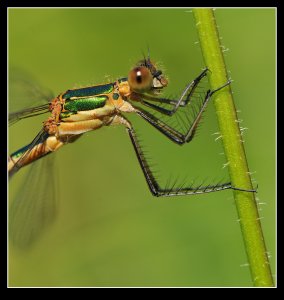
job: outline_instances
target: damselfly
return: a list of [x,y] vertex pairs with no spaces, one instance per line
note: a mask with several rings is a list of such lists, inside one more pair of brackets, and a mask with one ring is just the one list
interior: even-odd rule
[[[201,79],[206,76],[208,69],[203,70],[200,75],[187,85],[178,99],[172,99],[158,97],[162,90],[169,84],[162,71],[158,69],[149,56],[138,62],[134,68],[130,70],[128,77],[122,78],[110,83],[69,90],[60,94],[48,103],[38,106],[11,113],[9,117],[9,123],[13,124],[22,119],[49,112],[50,115],[44,123],[42,128],[32,142],[11,154],[8,159],[8,169],[10,177],[22,167],[57,150],[65,144],[73,142],[86,132],[106,126],[121,124],[126,128],[151,193],[155,196],[170,196],[199,194],[231,189],[250,192],[255,190],[247,190],[237,187],[233,187],[230,182],[197,186],[162,188],[151,170],[140,145],[132,125],[125,115],[133,112],[142,118],[170,140],[180,145],[190,142],[193,138],[202,115],[209,101],[214,94],[230,83],[228,82],[214,90],[208,90],[198,109],[194,111],[194,117],[188,125],[187,131],[183,133],[169,125],[141,106],[144,106],[169,117],[173,116],[182,107],[193,107],[193,94]],[[164,104],[170,106],[165,109]]]
[[[197,127],[209,101],[215,93],[231,83],[228,82],[215,90],[206,92],[205,96],[196,98],[194,94],[201,80],[206,76],[208,69],[206,68],[191,82],[187,85],[179,97],[174,99],[159,97],[163,89],[168,85],[168,81],[162,71],[158,69],[148,56],[136,64],[134,68],[130,70],[128,77],[122,78],[110,83],[69,90],[60,94],[52,100],[52,97],[43,104],[30,108],[26,108],[9,114],[9,124],[13,124],[20,120],[41,114],[50,113],[39,132],[30,144],[26,145],[10,155],[8,159],[8,169],[10,177],[23,167],[33,162],[27,177],[28,183],[23,185],[18,196],[14,200],[9,209],[9,233],[12,240],[15,245],[22,248],[30,245],[40,235],[42,231],[53,219],[56,209],[56,197],[54,187],[54,174],[52,174],[52,154],[43,160],[45,156],[57,150],[64,145],[75,141],[86,132],[96,130],[104,126],[121,125],[125,127],[133,146],[141,168],[151,193],[155,196],[171,196],[200,194],[230,189],[248,192],[255,192],[255,190],[246,190],[239,187],[233,187],[230,182],[194,186],[193,184],[176,186],[178,185],[161,187],[144,154],[132,124],[125,116],[130,113],[137,114],[175,144],[182,145],[191,141],[195,135]],[[184,110],[187,122],[181,121],[184,125],[182,129],[177,126],[171,126],[161,118],[157,118],[156,112],[170,119],[174,116],[178,116],[180,110]],[[43,89],[35,87],[31,88],[33,97],[38,95],[46,99],[41,91]],[[33,163],[37,160],[45,164],[43,173],[39,163]]]

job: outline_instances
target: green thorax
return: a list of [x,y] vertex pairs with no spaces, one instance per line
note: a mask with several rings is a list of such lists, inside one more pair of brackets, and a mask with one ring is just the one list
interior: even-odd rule
[[91,110],[102,107],[104,106],[108,98],[108,96],[93,96],[95,97],[81,98],[70,100],[65,100],[64,109],[71,112],[84,111]]
[[106,94],[110,94],[114,89],[114,83],[109,83],[111,84],[100,85],[83,88],[71,90],[69,90],[62,95],[62,98],[65,99],[64,109],[67,111],[72,112],[91,110],[102,107],[104,106],[108,98]]

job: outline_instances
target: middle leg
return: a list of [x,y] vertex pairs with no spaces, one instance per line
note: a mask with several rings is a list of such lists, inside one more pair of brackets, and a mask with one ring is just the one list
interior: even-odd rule
[[141,168],[142,170],[148,186],[153,196],[159,197],[160,196],[176,196],[200,194],[219,191],[227,189],[236,189],[232,187],[230,182],[224,183],[219,183],[212,185],[200,185],[196,187],[192,185],[187,187],[181,186],[182,187],[165,188],[161,188],[157,180],[149,166],[138,140],[134,130],[130,122],[124,117],[117,115],[113,120],[113,124],[121,124],[125,126],[129,135]]

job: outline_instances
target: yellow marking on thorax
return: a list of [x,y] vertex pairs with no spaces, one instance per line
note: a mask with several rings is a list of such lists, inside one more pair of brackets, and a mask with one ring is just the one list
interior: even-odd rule
[[115,108],[113,104],[107,102],[105,106],[103,107],[91,110],[83,111],[79,111],[75,114],[69,116],[69,117],[62,119],[62,122],[75,122],[87,120],[91,120],[99,118],[106,116],[109,116],[113,114],[115,110]]
[[131,90],[129,85],[127,81],[126,81],[119,83],[118,87],[119,91],[119,93],[121,96],[122,97],[127,97],[131,94]]
[[58,132],[59,136],[64,135],[76,135],[84,133],[99,128],[107,123],[110,120],[103,118],[103,120],[99,119],[86,120],[82,121],[74,122],[68,122],[66,123],[62,122],[58,127]]
[[131,92],[129,85],[127,81],[119,83],[117,81],[116,85],[117,85],[114,92],[119,94],[119,98],[115,100],[111,97],[110,96],[108,102],[115,107],[118,111],[125,112],[133,112],[135,111],[131,104],[127,101],[124,100],[126,99],[130,96]]

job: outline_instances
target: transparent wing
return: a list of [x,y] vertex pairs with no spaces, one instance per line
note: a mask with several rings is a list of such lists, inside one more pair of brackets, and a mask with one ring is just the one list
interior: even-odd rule
[[9,114],[9,126],[14,124],[18,121],[22,119],[27,118],[38,115],[43,114],[49,112],[49,104],[47,103],[48,104],[43,104],[43,105],[31,108],[29,108],[14,112],[10,113]]
[[42,158],[31,165],[26,178],[18,191],[9,208],[9,237],[14,246],[21,248],[26,248],[32,245],[42,233],[47,226],[53,221],[57,210],[57,202],[56,198],[57,194],[57,188],[55,185],[57,181],[55,177],[56,173],[54,169],[54,154]]
[[31,75],[24,71],[15,67],[11,67],[9,70],[9,125],[13,124],[21,119],[29,117],[48,112],[49,103],[53,98],[53,94],[50,90],[43,87],[38,83],[36,81]]

